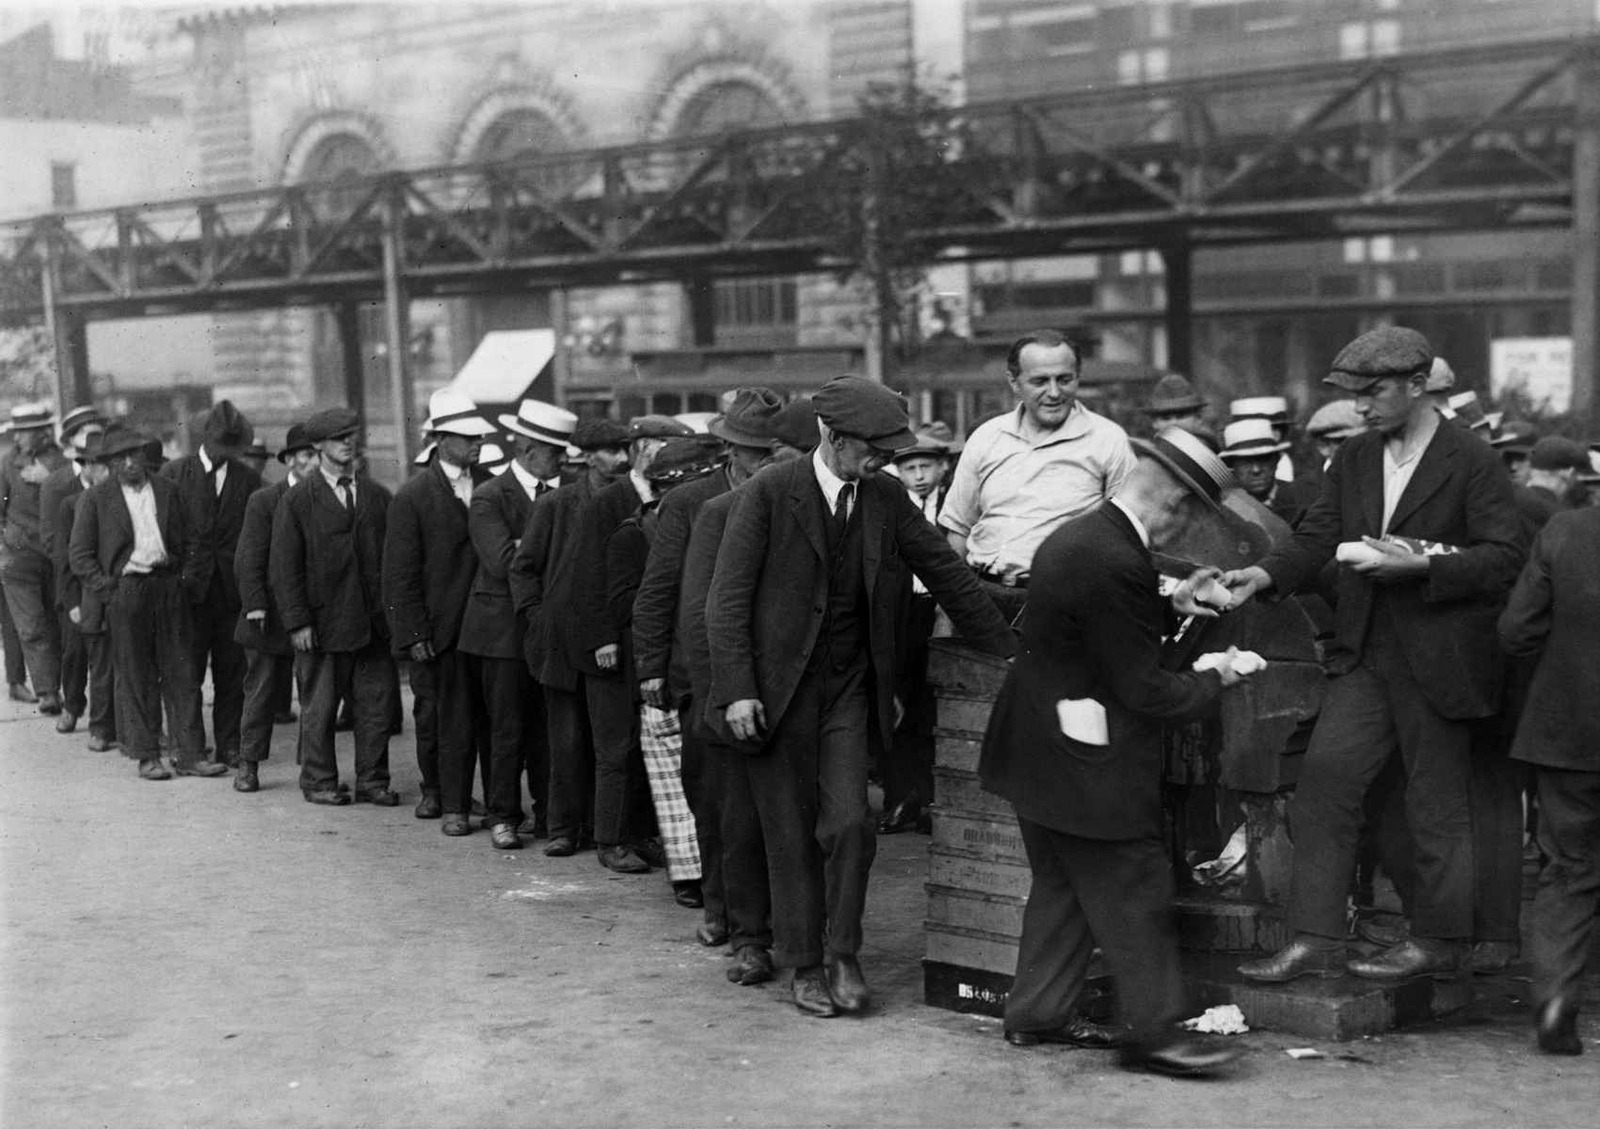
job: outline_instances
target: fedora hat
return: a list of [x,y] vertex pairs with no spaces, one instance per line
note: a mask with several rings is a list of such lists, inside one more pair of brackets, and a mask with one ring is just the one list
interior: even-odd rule
[[1169,373],[1162,376],[1153,387],[1149,401],[1146,406],[1147,413],[1157,415],[1182,413],[1204,410],[1207,406],[1205,399],[1200,396],[1187,378],[1177,373]]
[[1153,459],[1212,509],[1220,511],[1222,491],[1236,484],[1232,472],[1202,438],[1181,427],[1169,427],[1160,431],[1151,439],[1134,438],[1130,441],[1138,454]]
[[539,400],[526,399],[521,401],[515,414],[502,414],[498,416],[499,425],[508,432],[552,446],[565,447],[570,443],[578,423],[577,415],[569,411]]
[[159,458],[159,441],[142,431],[119,421],[112,421],[98,437],[99,445],[98,454],[94,456],[95,461],[106,462],[116,457],[136,451],[144,453],[148,460],[150,444],[156,444],[157,458]]
[[429,401],[429,418],[424,422],[422,430],[426,433],[451,434],[471,438],[484,437],[496,433],[496,428],[483,415],[470,397],[454,388],[446,387],[433,393]]
[[1236,458],[1252,458],[1274,455],[1289,449],[1290,443],[1278,439],[1270,420],[1257,417],[1249,417],[1231,422],[1224,428],[1222,449],[1219,457],[1225,461]]
[[248,420],[230,400],[225,399],[216,403],[205,416],[202,427],[202,440],[221,450],[236,454],[249,447],[254,439],[254,431]]
[[896,452],[893,458],[894,462],[917,456],[952,458],[960,454],[963,445],[958,441],[949,425],[939,420],[917,427],[914,431],[916,443],[912,446]]
[[759,448],[771,448],[776,441],[772,428],[773,421],[784,405],[776,393],[765,387],[738,388],[722,413],[708,421],[707,430],[711,435],[736,446]]

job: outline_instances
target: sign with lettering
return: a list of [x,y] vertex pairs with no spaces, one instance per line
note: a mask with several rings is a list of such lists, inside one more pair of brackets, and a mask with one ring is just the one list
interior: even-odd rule
[[1572,343],[1570,337],[1496,338],[1490,342],[1490,383],[1492,396],[1498,400],[1512,391],[1526,398],[1530,405],[1548,412],[1561,413],[1570,410],[1572,391]]

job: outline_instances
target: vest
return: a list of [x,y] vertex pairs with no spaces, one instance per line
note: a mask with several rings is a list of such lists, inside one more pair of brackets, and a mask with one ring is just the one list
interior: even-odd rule
[[842,671],[866,653],[868,645],[868,610],[863,562],[863,536],[859,492],[855,508],[841,536],[836,530],[830,514],[826,524],[826,542],[829,554],[828,587],[824,619],[812,657],[812,669],[820,669],[823,664],[835,671]]

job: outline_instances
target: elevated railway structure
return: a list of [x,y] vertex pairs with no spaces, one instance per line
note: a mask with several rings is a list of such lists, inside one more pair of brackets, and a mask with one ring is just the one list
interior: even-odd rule
[[[934,262],[974,261],[1147,248],[1164,256],[1169,365],[1189,368],[1191,256],[1197,247],[1424,233],[1564,227],[1572,232],[1575,409],[1593,414],[1600,301],[1600,37],[1517,42],[1095,90],[962,107],[945,136],[944,157],[906,236]],[[850,265],[816,203],[824,194],[855,190],[862,204],[905,187],[859,174],[881,159],[870,123],[849,119],[755,131],[563,152],[513,164],[440,167],[40,217],[0,226],[0,323],[46,319],[56,345],[62,404],[88,400],[87,322],[99,319],[382,301],[388,374],[402,436],[412,396],[406,361],[410,298],[675,280],[689,287],[696,345],[710,343],[710,278],[844,269]],[[346,342],[347,364],[359,364],[359,349]]]

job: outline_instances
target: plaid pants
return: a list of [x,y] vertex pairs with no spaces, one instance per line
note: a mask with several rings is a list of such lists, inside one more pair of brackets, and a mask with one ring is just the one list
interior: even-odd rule
[[681,772],[682,738],[677,710],[661,710],[649,705],[641,705],[641,746],[651,794],[666,856],[669,879],[673,881],[698,880],[702,875],[695,821],[684,792]]

